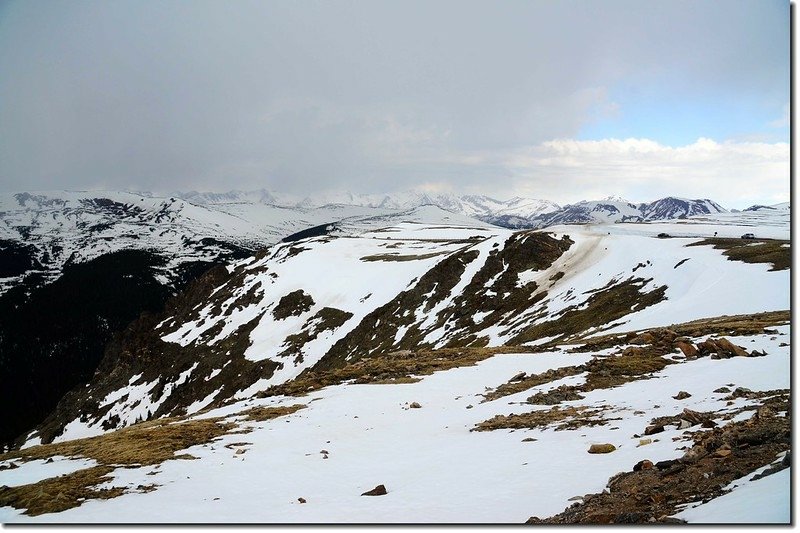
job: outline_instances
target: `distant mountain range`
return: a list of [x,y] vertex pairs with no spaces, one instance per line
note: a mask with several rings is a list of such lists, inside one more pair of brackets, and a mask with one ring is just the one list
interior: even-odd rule
[[[197,205],[215,205],[235,203],[251,203],[266,204],[290,208],[317,208],[327,206],[354,206],[387,209],[409,209],[425,205],[434,205],[444,210],[478,219],[491,224],[509,228],[539,228],[561,224],[636,222],[684,218],[699,215],[728,212],[725,208],[710,199],[687,199],[675,197],[667,197],[648,203],[633,203],[618,197],[608,197],[601,200],[585,201],[561,206],[549,200],[516,197],[504,201],[481,195],[458,195],[446,193],[435,194],[416,191],[376,195],[359,194],[348,192],[325,193],[303,198],[295,197],[265,190],[253,191],[233,191],[226,193],[201,193],[194,191],[186,193],[174,193],[178,197]],[[765,206],[752,206],[751,210]]]
[[539,215],[556,211],[561,207],[556,203],[546,200],[517,197],[504,201],[481,195],[457,195],[446,193],[435,194],[417,191],[411,191],[389,194],[360,194],[349,192],[322,193],[312,196],[301,198],[265,190],[256,191],[232,191],[224,193],[177,192],[172,195],[198,205],[214,205],[234,203],[253,203],[273,205],[288,208],[299,208],[306,209],[330,206],[353,206],[384,209],[411,209],[425,205],[433,205],[448,211],[484,220],[496,217],[510,216],[530,219]]

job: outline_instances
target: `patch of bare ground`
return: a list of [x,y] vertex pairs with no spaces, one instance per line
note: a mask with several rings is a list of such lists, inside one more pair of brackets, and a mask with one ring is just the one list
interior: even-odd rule
[[535,394],[527,399],[527,403],[537,405],[556,405],[566,401],[570,401],[579,400],[585,398],[577,391],[577,387],[572,386],[563,385],[546,392],[540,392]]
[[[763,405],[747,420],[728,424],[705,431],[696,431],[690,434],[693,445],[680,458],[654,463],[646,460],[631,466],[631,471],[618,474],[609,479],[606,492],[587,495],[557,515],[544,519],[532,516],[527,522],[533,524],[586,524],[674,522],[669,516],[677,513],[682,505],[698,501],[706,502],[725,493],[728,484],[774,462],[779,454],[788,451],[791,445],[791,421],[788,410],[784,416],[767,405]],[[772,400],[789,405],[789,393],[779,395],[783,400]],[[771,474],[790,464],[786,460],[775,468],[770,468]]]
[[176,451],[208,442],[232,429],[235,425],[215,419],[196,420],[179,422],[174,419],[161,419],[135,425],[95,437],[41,445],[0,455],[0,460],[17,458],[27,460],[48,458],[53,456],[84,457],[96,460],[100,465],[55,478],[50,478],[32,484],[0,488],[0,506],[10,506],[25,510],[25,514],[33,516],[46,513],[58,512],[81,505],[85,499],[109,499],[124,494],[123,488],[97,489],[93,487],[111,478],[107,475],[117,466],[139,466],[157,464],[169,459],[193,459],[188,455],[175,455]]
[[539,410],[522,414],[499,415],[478,424],[470,431],[489,431],[501,429],[528,429],[553,427],[555,431],[578,429],[576,428],[604,425],[613,420],[620,420],[620,418],[608,418],[603,416],[603,412],[608,410],[608,407],[596,408],[590,408],[585,406],[567,407],[555,406],[548,410]]
[[433,252],[433,253],[414,255],[384,254],[379,254],[361,257],[360,260],[366,262],[374,262],[378,261],[393,262],[402,262],[427,259],[442,255],[447,252]]
[[328,307],[324,307],[317,312],[312,318],[308,320],[301,330],[297,333],[286,337],[283,344],[285,348],[279,355],[279,357],[289,357],[294,356],[294,363],[298,364],[303,361],[303,349],[306,344],[316,339],[321,332],[333,330],[341,326],[354,315],[353,314],[336,308]]
[[327,369],[307,369],[296,378],[288,382],[273,386],[257,394],[257,398],[280,395],[299,396],[318,389],[347,382],[359,384],[386,384],[411,383],[420,380],[414,376],[429,375],[435,372],[471,365],[498,354],[509,353],[522,353],[530,351],[530,347],[501,346],[494,347],[447,348],[431,350],[405,350],[346,363],[343,367]]
[[790,310],[750,314],[712,317],[671,325],[665,328],[661,327],[626,333],[595,336],[582,340],[582,344],[571,350],[578,352],[587,352],[605,349],[630,343],[634,339],[647,333],[656,334],[660,331],[666,329],[676,333],[679,337],[699,337],[707,335],[721,335],[736,336],[753,335],[769,333],[765,330],[790,323]]
[[791,244],[789,240],[769,239],[760,239],[756,240],[729,238],[709,238],[686,246],[698,246],[709,245],[717,249],[723,250],[723,255],[727,256],[729,260],[750,263],[766,263],[772,265],[771,271],[776,271],[789,269],[791,265]]
[[597,337],[570,351],[581,352],[620,347],[617,352],[608,356],[596,357],[582,365],[567,366],[537,374],[514,376],[511,380],[484,394],[484,401],[490,401],[520,392],[570,376],[586,373],[586,379],[582,385],[563,385],[550,392],[540,392],[528,398],[527,403],[539,405],[552,405],[581,398],[581,394],[597,389],[611,388],[636,380],[649,378],[669,365],[677,362],[671,358],[691,360],[706,356],[716,359],[744,356],[751,357],[763,355],[755,351],[750,352],[722,337],[709,339],[696,345],[685,334],[700,336],[715,332],[723,332],[741,335],[770,332],[767,327],[787,323],[789,318],[788,311],[729,317],[719,317],[691,322],[666,328],[655,328],[638,333],[632,332],[626,334]]
[[[670,341],[662,339],[671,337],[669,333],[664,332],[662,337],[653,337],[654,344],[644,347],[627,348],[614,355],[596,357],[584,364],[557,368],[538,374],[516,376],[504,384],[484,394],[484,401],[490,401],[570,376],[587,373],[585,381],[582,385],[558,387],[559,394],[565,398],[569,396],[575,397],[584,392],[615,387],[634,380],[646,379],[674,362],[662,356],[673,350]],[[546,394],[540,393],[531,397],[527,401],[534,404],[546,403]]]
[[303,404],[296,404],[289,406],[267,407],[264,406],[251,408],[239,414],[245,415],[247,420],[260,422],[291,414],[307,406]]
[[114,468],[105,466],[101,466],[81,470],[55,478],[50,478],[31,484],[14,487],[0,486],[0,506],[11,506],[17,509],[26,509],[25,514],[32,516],[63,511],[80,505],[83,500],[90,499],[109,499],[122,495],[125,491],[121,488],[99,489],[95,486],[111,479],[109,474]]
[[302,289],[298,289],[283,296],[273,310],[272,313],[276,320],[286,319],[290,316],[297,316],[309,310],[315,303],[312,297],[303,291]]
[[559,316],[551,320],[537,322],[514,337],[510,342],[522,344],[546,337],[554,337],[547,345],[559,344],[580,335],[592,328],[601,327],[608,329],[614,326],[616,321],[634,311],[638,311],[653,305],[665,299],[666,286],[661,286],[645,292],[644,287],[652,280],[632,277],[624,281],[613,281],[603,288],[593,291],[585,303],[570,306]]
[[578,366],[568,366],[554,369],[550,369],[542,373],[536,374],[516,376],[507,382],[484,394],[484,401],[491,401],[527,390],[531,388],[570,376],[579,374],[585,371],[583,364]]
[[[144,422],[94,437],[40,445],[0,455],[0,461],[12,459],[31,460],[57,456],[93,458],[99,465],[62,476],[43,480],[35,483],[13,487],[0,487],[0,506],[11,506],[18,509],[25,509],[25,513],[32,516],[60,511],[79,506],[87,499],[107,499],[119,496],[125,492],[123,488],[97,489],[97,485],[112,478],[108,475],[117,467],[136,467],[158,464],[170,459],[196,459],[188,454],[175,455],[179,451],[194,446],[207,443],[223,435],[237,433],[238,425],[219,418],[185,420],[175,417]],[[298,404],[284,407],[256,407],[243,412],[247,419],[253,421],[264,421],[293,413],[306,406]],[[146,491],[153,490],[153,486],[140,488]]]
[[234,424],[224,422],[219,418],[215,418],[181,421],[177,418],[167,418],[144,422],[94,437],[40,445],[10,452],[0,455],[0,461],[8,459],[21,458],[28,460],[43,459],[58,455],[70,457],[87,457],[105,465],[149,465],[176,458],[175,452],[198,444],[209,442],[234,428]]

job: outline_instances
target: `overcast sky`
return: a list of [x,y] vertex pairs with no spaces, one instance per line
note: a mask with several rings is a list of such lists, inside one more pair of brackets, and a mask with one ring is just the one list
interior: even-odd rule
[[714,198],[730,208],[789,200],[789,5],[787,1],[616,1],[612,0],[394,1],[75,1],[22,0],[0,2],[0,189],[4,191],[95,188],[167,191],[265,188],[297,194],[339,189],[370,193],[410,189],[488,194],[501,199],[521,195],[566,202],[618,194],[636,201],[671,195]]

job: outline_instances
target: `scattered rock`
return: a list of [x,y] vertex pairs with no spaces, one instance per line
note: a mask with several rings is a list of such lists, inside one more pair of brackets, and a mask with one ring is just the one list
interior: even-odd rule
[[606,443],[602,444],[593,444],[589,447],[588,453],[593,454],[601,454],[610,453],[616,450],[616,448],[613,444]]
[[678,460],[666,460],[662,461],[656,462],[654,466],[659,470],[665,470],[677,464],[678,464]]
[[701,424],[706,421],[711,419],[709,417],[703,414],[696,411],[691,410],[687,408],[684,408],[682,413],[681,418],[688,421],[693,425]]
[[630,344],[641,345],[653,344],[656,340],[653,334],[649,332],[645,332],[629,340]]
[[247,451],[244,449],[240,448],[236,450],[235,455],[240,455],[245,453]]
[[715,393],[729,393],[730,391],[731,390],[727,387],[723,386],[713,391]]
[[779,347],[788,347],[789,345],[788,343],[784,342],[783,342],[779,344]]
[[418,402],[412,402],[409,406],[409,408],[416,409],[418,409],[422,407]]
[[474,405],[470,404],[466,406],[466,409],[471,409],[474,407],[472,406]]
[[682,400],[688,398],[692,396],[691,394],[685,391],[679,391],[676,396],[673,396],[673,399],[678,400]]
[[729,398],[733,399],[738,398],[749,398],[753,395],[753,391],[747,388],[743,387],[738,387],[730,394]]
[[658,524],[659,523],[668,524],[687,524],[687,521],[676,517],[664,516],[657,519]]
[[330,452],[324,449],[319,452],[321,454],[328,455]]
[[373,489],[369,491],[362,493],[361,496],[375,496],[386,495],[387,491],[384,485],[380,484]]
[[709,452],[705,448],[701,446],[694,446],[688,450],[680,460],[681,462],[686,463],[693,463],[707,456]]
[[522,439],[522,442],[534,442],[538,439],[529,437],[527,438]]
[[508,381],[513,382],[521,381],[525,379],[527,374],[524,372],[519,372],[519,373],[515,375]]
[[574,386],[563,385],[547,392],[540,392],[526,399],[527,403],[538,405],[556,405],[562,402],[583,399],[584,397],[576,391]]
[[301,504],[305,504],[307,502],[305,498],[301,497],[300,497],[296,500]]
[[698,350],[700,355],[707,355],[712,354],[712,358],[728,358],[736,356],[746,357],[750,356],[745,349],[734,344],[724,337],[720,337],[718,338],[711,338],[698,344]]
[[665,428],[664,427],[663,425],[650,425],[652,426],[647,426],[647,427],[644,432],[644,435],[651,435],[663,432]]
[[51,457],[47,459],[44,464],[50,464],[54,462],[53,458]]
[[644,446],[652,443],[653,442],[652,439],[640,439],[639,442],[640,443],[636,446],[639,447]]
[[687,357],[696,357],[698,353],[697,348],[692,344],[684,341],[680,341],[675,343],[675,347],[681,350],[682,353]]

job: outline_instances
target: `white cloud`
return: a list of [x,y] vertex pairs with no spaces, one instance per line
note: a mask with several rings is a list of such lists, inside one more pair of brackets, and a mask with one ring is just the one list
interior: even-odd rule
[[[789,196],[789,143],[778,143],[717,141],[703,137],[685,146],[671,147],[649,139],[630,138],[593,140],[556,139],[516,151],[465,155],[458,158],[463,165],[494,166],[500,174],[510,176],[504,187],[507,194],[541,197],[563,202],[569,202],[620,194],[633,200],[649,200],[668,195],[698,198],[711,198],[730,207],[744,207],[760,202],[774,202],[787,200]],[[499,195],[496,181],[493,193]]]

